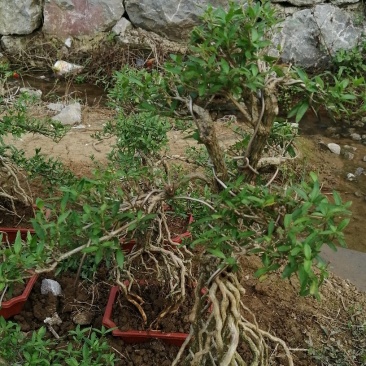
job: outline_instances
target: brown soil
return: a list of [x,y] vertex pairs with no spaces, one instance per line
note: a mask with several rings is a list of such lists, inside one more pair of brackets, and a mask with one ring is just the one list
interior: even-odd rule
[[4,207],[9,211],[0,210],[0,227],[10,227],[31,228],[32,226],[29,220],[34,216],[34,212],[33,207],[27,206],[20,202],[15,202],[16,212],[17,216],[10,212],[12,209],[10,202],[6,201],[0,202],[0,207]]
[[145,325],[141,316],[136,307],[129,303],[124,295],[120,293],[117,298],[113,309],[113,320],[121,331],[134,330],[160,330],[166,333],[188,333],[190,325],[188,319],[190,310],[193,305],[193,289],[187,289],[187,296],[186,300],[181,306],[179,311],[168,315],[157,322],[158,316],[172,303],[168,296],[169,294],[164,292],[163,288],[159,285],[149,284],[148,285],[142,283],[140,286],[132,286],[131,292],[138,295],[144,300],[143,308],[147,318],[147,322]]
[[17,283],[10,287],[9,287],[5,294],[3,298],[3,302],[7,301],[15,297],[22,295],[24,291],[26,284],[27,283]]
[[[242,260],[241,282],[247,291],[243,301],[254,312],[261,327],[284,339],[293,350],[295,365],[321,365],[308,355],[307,350],[311,344],[318,350],[326,346],[339,347],[347,352],[356,347],[363,347],[366,343],[365,335],[356,338],[349,324],[365,322],[366,294],[358,292],[353,285],[332,275],[321,288],[322,300],[319,302],[311,298],[299,298],[297,280],[283,281],[277,273],[267,277],[266,281],[260,282],[252,276],[254,272],[259,266],[259,260],[255,258]],[[40,295],[40,279],[37,283],[22,313],[14,318],[26,332],[41,326],[45,317],[50,316],[57,311],[64,323],[54,329],[61,335],[75,327],[73,319],[77,314],[89,315],[93,327],[100,328],[102,316],[106,305],[109,288],[105,281],[108,273],[104,273],[104,277],[97,277],[94,284],[82,282],[75,288],[73,277],[64,276],[56,279],[62,284],[63,295],[57,298]],[[28,134],[14,143],[31,153],[39,145],[45,154],[61,158],[69,167],[79,174],[88,174],[94,165],[88,156],[93,155],[102,163],[110,148],[112,139],[96,145],[90,134],[102,128],[102,124],[111,116],[112,112],[106,109],[85,107],[83,113],[83,124],[87,127],[82,130],[72,129],[58,145],[46,139]],[[344,181],[344,169],[351,163],[320,149],[316,137],[303,138],[299,141],[305,154],[303,161],[320,173],[326,190],[336,189],[340,190],[344,198],[355,200],[352,209],[354,222],[347,230],[349,244],[360,242],[364,243],[365,233],[359,223],[364,221],[366,206],[362,199],[354,198],[355,186],[350,182]],[[116,349],[122,360],[117,365],[169,365],[166,360],[158,359],[152,363],[152,353],[163,346],[156,342],[140,345],[124,345],[121,341],[110,336],[109,341],[112,347]],[[170,138],[170,154],[183,154],[186,146],[197,146],[194,141],[182,138],[186,135],[179,131],[174,131],[169,134]],[[218,129],[223,141],[232,142],[233,138],[226,126],[219,124]],[[358,150],[357,154],[366,155],[366,148],[357,143]],[[349,365],[363,365],[349,360]],[[281,358],[278,358],[276,364],[281,365]],[[357,156],[356,166],[361,161]],[[178,351],[173,347],[168,352]],[[323,365],[334,365],[330,362]]]

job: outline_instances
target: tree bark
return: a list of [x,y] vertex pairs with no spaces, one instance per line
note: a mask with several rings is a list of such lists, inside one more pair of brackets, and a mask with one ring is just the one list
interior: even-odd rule
[[193,111],[198,114],[199,118],[197,120],[195,117],[195,122],[198,129],[199,135],[201,141],[205,146],[207,150],[212,163],[216,174],[218,178],[224,182],[228,180],[228,172],[226,164],[224,158],[223,150],[219,145],[213,121],[208,111],[196,105],[192,106]]
[[[263,90],[264,108],[264,112],[262,116],[261,120],[258,121],[259,124],[244,156],[247,158],[250,165],[253,169],[256,169],[259,161],[262,156],[265,147],[269,137],[273,124],[278,113],[278,103],[275,91],[275,87],[273,85],[272,87],[268,86]],[[244,173],[245,181],[250,182],[254,179],[255,173],[247,166]]]

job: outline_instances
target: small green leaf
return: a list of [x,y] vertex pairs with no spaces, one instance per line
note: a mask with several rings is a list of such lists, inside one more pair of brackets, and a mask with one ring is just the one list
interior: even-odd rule
[[264,275],[268,272],[268,268],[263,267],[263,268],[258,269],[255,273],[254,275],[258,278]]
[[304,268],[304,271],[309,274],[311,270],[312,262],[312,261],[307,259],[306,260],[305,259],[303,264]]
[[228,74],[230,70],[230,67],[227,61],[223,58],[222,58],[220,63],[221,65],[222,71],[225,73],[223,74]]
[[117,264],[121,270],[122,268],[123,270],[124,262],[124,254],[122,250],[117,250],[116,253],[116,260]]
[[292,215],[290,214],[286,214],[284,218],[284,226],[285,228],[289,228],[290,225],[292,221]]
[[277,247],[277,250],[280,252],[288,252],[291,248],[291,246],[287,245],[284,245]]
[[90,246],[85,248],[81,251],[84,253],[90,253],[95,252],[100,248],[97,246]]
[[298,108],[297,113],[296,111],[296,115],[295,122],[297,123],[301,120],[308,109],[309,107],[309,103],[308,101],[304,101]]
[[348,218],[344,219],[339,223],[339,224],[337,228],[338,231],[343,231],[343,228],[344,230],[346,226],[347,228],[348,223],[349,225],[350,219]]
[[71,212],[72,211],[69,211],[65,212],[58,217],[57,224],[59,225],[64,222]]
[[311,255],[312,251],[310,245],[306,243],[305,242],[303,249],[305,258],[308,260],[310,260],[311,259]]
[[21,235],[19,231],[18,231],[16,235],[16,237],[13,247],[15,254],[19,254],[20,253],[22,248],[22,244]]

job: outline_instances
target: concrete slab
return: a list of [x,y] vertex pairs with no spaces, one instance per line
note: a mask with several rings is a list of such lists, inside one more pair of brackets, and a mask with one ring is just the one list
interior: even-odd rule
[[336,253],[327,246],[325,244],[321,253],[321,257],[327,262],[329,262],[329,268],[331,272],[344,279],[348,280],[352,283],[361,291],[366,292],[366,253],[344,248],[338,248]]

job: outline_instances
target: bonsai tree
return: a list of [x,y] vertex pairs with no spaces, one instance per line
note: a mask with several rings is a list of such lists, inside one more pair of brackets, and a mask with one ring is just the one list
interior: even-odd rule
[[[116,135],[116,143],[109,157],[108,167],[99,166],[92,178],[83,178],[63,187],[61,196],[52,201],[37,201],[39,209],[46,205],[52,213],[48,219],[41,210],[33,223],[37,236],[38,272],[75,268],[78,279],[80,272],[92,276],[100,262],[109,267],[112,279],[121,286],[130,302],[135,304],[144,318],[141,299],[125,284],[124,279],[137,280],[143,274],[160,281],[172,299],[158,317],[157,321],[170,312],[176,311],[186,295],[186,285],[192,278],[191,266],[195,246],[201,246],[195,255],[200,274],[197,280],[195,302],[191,316],[192,325],[190,334],[178,354],[174,364],[209,365],[213,364],[226,365],[265,364],[269,363],[268,341],[277,343],[283,347],[289,364],[293,364],[291,353],[284,342],[268,332],[259,328],[254,315],[243,301],[244,289],[240,283],[240,259],[243,255],[256,254],[262,257],[263,267],[256,273],[260,277],[274,270],[282,271],[284,279],[296,274],[299,278],[301,294],[319,296],[318,288],[327,274],[319,255],[323,242],[333,247],[337,243],[344,245],[343,230],[347,224],[347,207],[336,192],[331,201],[321,193],[318,178],[312,173],[307,181],[285,187],[275,184],[275,175],[267,180],[260,174],[259,165],[264,151],[275,138],[273,133],[278,109],[279,86],[301,89],[305,98],[295,105],[291,113],[299,121],[307,109],[326,98],[326,83],[309,78],[303,70],[278,64],[278,60],[268,54],[271,32],[277,22],[270,3],[249,3],[245,5],[232,2],[227,10],[209,8],[202,19],[202,25],[193,30],[188,55],[172,55],[171,62],[156,70],[134,70],[127,67],[116,73],[114,87],[110,93],[111,102],[119,111],[116,119],[106,126],[104,133]],[[169,126],[167,118],[192,120],[196,127],[195,138],[205,146],[209,157],[206,173],[186,173],[180,170],[173,171],[162,151]],[[244,132],[235,157],[227,155],[219,144],[212,115],[212,105],[235,107],[242,120],[253,128],[250,135]],[[188,203],[197,208],[193,244],[176,247],[166,221],[167,206],[174,206],[177,213],[188,210]],[[124,252],[122,244],[136,239],[137,245],[130,253]],[[291,154],[290,143],[285,143],[282,154]],[[191,348],[185,359],[183,349]]]
[[[197,299],[191,316],[192,324],[191,333],[174,364],[182,362],[182,351],[189,343],[190,351],[185,363],[193,365],[212,364],[228,365],[237,364],[267,364],[269,360],[265,339],[275,341],[284,347],[289,364],[293,364],[291,355],[283,341],[258,328],[253,314],[244,305],[240,296],[245,292],[237,277],[240,266],[240,256],[253,253],[261,255],[263,266],[256,274],[264,277],[269,271],[280,270],[285,279],[296,273],[299,277],[301,294],[319,296],[318,289],[326,275],[324,264],[318,254],[324,242],[334,248],[335,243],[345,245],[342,231],[348,223],[347,209],[336,192],[332,202],[321,193],[318,178],[312,173],[309,181],[287,188],[279,187],[273,184],[274,176],[266,183],[258,170],[259,163],[269,143],[279,109],[278,98],[280,87],[301,90],[303,98],[295,103],[290,113],[298,122],[310,107],[316,111],[317,106],[324,104],[340,110],[352,99],[347,96],[350,91],[339,87],[337,78],[331,85],[318,76],[312,79],[301,69],[279,64],[278,59],[270,56],[271,34],[278,22],[269,2],[259,3],[250,2],[244,5],[232,2],[227,10],[209,8],[203,17],[201,25],[193,30],[187,55],[172,55],[170,63],[165,64],[162,70],[132,70],[126,67],[116,74],[116,84],[112,93],[116,104],[122,109],[135,111],[148,110],[156,114],[179,118],[191,117],[196,126],[195,138],[206,147],[213,176],[216,184],[205,191],[205,197],[196,190],[196,197],[184,195],[184,199],[202,203],[201,214],[196,222],[198,227],[197,238],[191,246],[200,245],[206,248],[200,259],[203,270],[197,290]],[[235,107],[243,122],[249,124],[253,131],[249,139],[243,139],[239,145],[242,149],[233,161],[219,145],[211,112],[215,104]],[[171,183],[169,189],[172,200],[182,199],[180,188]],[[206,296],[200,296],[199,288],[207,288]],[[208,302],[212,305],[212,313],[207,316]],[[238,354],[238,344],[247,348]],[[338,89],[329,97],[327,90]],[[244,360],[242,354],[251,354],[248,360]],[[316,263],[320,272],[313,269]]]

